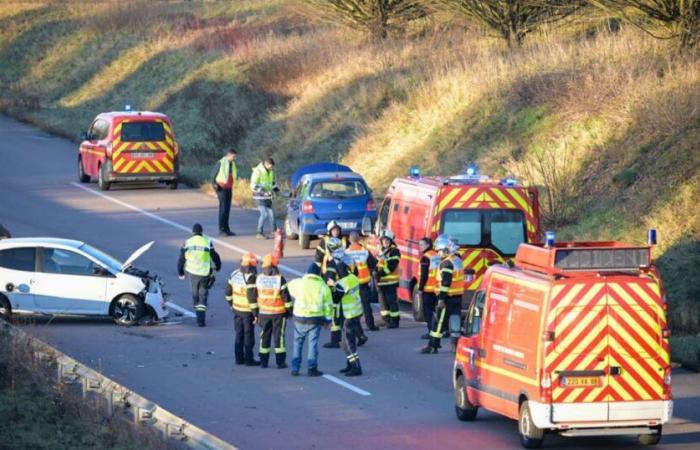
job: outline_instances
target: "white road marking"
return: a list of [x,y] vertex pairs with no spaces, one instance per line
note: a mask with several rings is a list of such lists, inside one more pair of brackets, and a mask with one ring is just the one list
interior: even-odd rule
[[[191,229],[188,227],[137,207],[123,201],[94,190],[75,182],[71,182],[70,184],[87,192],[96,195],[126,208],[144,215],[157,221],[185,232],[190,233]],[[370,396],[370,393],[333,376],[324,374],[323,378],[363,396]],[[218,239],[212,238],[211,240],[217,244],[241,254],[247,253],[247,250],[237,246],[229,244]],[[166,306],[176,310],[189,317],[197,317],[194,313],[171,302],[166,302]],[[303,276],[303,273],[285,265],[280,264],[279,268],[287,272],[297,276]]]
[[334,376],[328,374],[324,374],[323,377],[324,378],[343,387],[363,396],[371,396],[371,393],[364,390],[342,380]]

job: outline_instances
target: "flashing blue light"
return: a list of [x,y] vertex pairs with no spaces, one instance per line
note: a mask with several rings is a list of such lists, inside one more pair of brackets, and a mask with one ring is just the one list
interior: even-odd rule
[[653,228],[648,229],[648,245],[653,246],[657,244],[657,230]]
[[554,247],[555,243],[555,236],[556,238],[555,232],[551,231],[547,231],[545,234],[545,248],[549,248]]
[[502,182],[503,185],[510,186],[514,186],[517,184],[517,180],[513,177],[506,177]]
[[128,112],[132,110],[132,108],[130,104],[126,104],[125,107],[125,111],[127,111]]
[[476,165],[472,164],[471,164],[467,167],[466,172],[467,176],[475,176],[477,173],[477,169]]
[[419,167],[415,166],[410,168],[410,176],[413,177],[417,178],[420,177],[420,171]]

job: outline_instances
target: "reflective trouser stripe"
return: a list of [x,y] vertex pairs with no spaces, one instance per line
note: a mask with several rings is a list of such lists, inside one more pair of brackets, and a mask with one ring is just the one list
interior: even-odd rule
[[195,305],[194,308],[197,311],[205,311],[207,310],[207,306],[205,305],[197,304],[199,305]]
[[341,327],[339,323],[340,304],[334,304],[333,307],[333,316],[332,320],[331,331],[336,332],[341,330]]
[[400,312],[398,311],[390,311],[389,313],[390,317],[400,317]]
[[442,308],[440,312],[438,321],[437,322],[437,326],[435,330],[431,330],[430,335],[432,337],[437,339],[441,339],[442,337],[442,329],[446,313],[446,308]]
[[391,315],[389,314],[391,313],[387,310],[381,310],[380,313],[381,316],[384,317]]
[[285,336],[286,326],[286,318],[282,318],[282,322],[280,330],[280,347],[275,348],[275,353],[282,353],[286,352]]
[[347,355],[346,359],[347,357],[348,362],[353,362],[359,359],[359,357],[357,353],[352,353],[354,354]]

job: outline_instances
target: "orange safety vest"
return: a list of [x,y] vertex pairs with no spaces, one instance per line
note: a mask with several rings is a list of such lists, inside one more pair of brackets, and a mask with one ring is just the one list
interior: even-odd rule
[[256,286],[258,293],[258,301],[259,313],[269,315],[282,314],[286,313],[286,307],[284,301],[281,296],[282,284],[282,279],[281,275],[258,275],[256,282]]
[[[397,259],[400,260],[400,253],[395,245],[391,245],[389,248],[385,249],[378,255],[377,260],[378,258],[377,268],[381,275],[378,284],[380,286],[396,284],[399,282],[399,264],[397,264],[395,269],[393,272],[386,274],[383,269],[388,266],[388,261]],[[390,252],[395,254],[390,256]]]
[[369,256],[369,252],[365,247],[360,244],[352,244],[346,251],[346,255],[348,255],[352,261],[353,268],[357,269],[357,277],[361,285],[370,283],[371,275],[367,261]]
[[[437,280],[440,287],[440,292],[444,292],[447,291],[447,295],[451,297],[454,296],[463,296],[465,289],[464,282],[465,284],[464,267],[460,254],[454,254],[447,257],[445,261],[449,260],[452,264],[452,269],[448,269],[441,266],[437,276]],[[441,286],[442,274],[446,272],[451,273],[452,275],[451,283],[449,287],[445,287]]]
[[[432,249],[425,252],[422,256],[429,259],[430,263],[428,271],[428,277],[424,289],[424,293],[437,293],[439,288],[438,283],[437,277],[441,259],[438,253]],[[419,277],[419,279],[422,278],[422,272]],[[422,266],[419,266],[421,269],[422,271]]]

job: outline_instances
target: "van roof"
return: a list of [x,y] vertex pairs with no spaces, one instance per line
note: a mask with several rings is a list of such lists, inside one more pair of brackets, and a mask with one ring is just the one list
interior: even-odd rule
[[414,177],[397,177],[394,182],[403,183],[418,186],[424,186],[437,188],[446,187],[481,186],[486,186],[495,187],[499,186],[515,188],[524,188],[519,184],[506,184],[505,181],[498,181],[485,176],[480,176],[470,177],[460,175],[456,176],[436,176]]
[[113,111],[111,112],[105,112],[98,115],[98,117],[109,119],[122,118],[126,117],[149,118],[158,118],[166,120],[169,120],[168,116],[162,113],[157,112],[145,111]]

